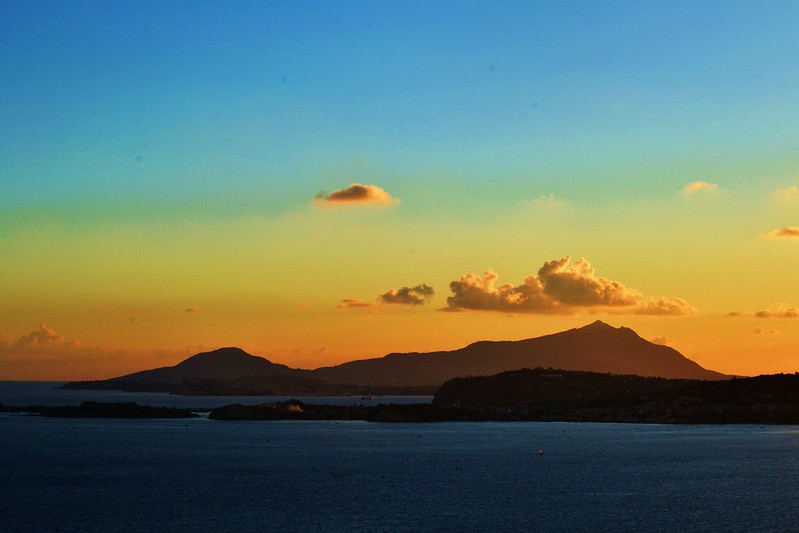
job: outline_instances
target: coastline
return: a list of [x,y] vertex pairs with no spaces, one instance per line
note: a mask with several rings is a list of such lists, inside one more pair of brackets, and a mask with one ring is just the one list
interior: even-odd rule
[[673,410],[654,413],[645,413],[616,408],[595,408],[571,409],[560,407],[475,408],[429,404],[408,404],[346,405],[312,404],[296,400],[248,405],[232,404],[208,411],[147,406],[129,402],[121,403],[85,402],[80,405],[50,406],[33,405],[21,406],[7,406],[0,403],[0,413],[47,417],[74,418],[106,418],[155,419],[203,417],[218,421],[344,421],[403,423],[465,422],[562,422],[696,425],[799,425],[799,417],[787,416],[775,416],[775,410],[761,411],[742,411],[738,408],[728,410],[712,408],[704,412]]

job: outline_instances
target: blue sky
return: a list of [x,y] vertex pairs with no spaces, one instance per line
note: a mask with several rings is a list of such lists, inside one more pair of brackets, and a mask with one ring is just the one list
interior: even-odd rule
[[606,2],[364,2],[360,3],[276,2],[6,2],[0,8],[2,104],[0,207],[70,208],[121,202],[134,211],[195,206],[212,198],[231,208],[280,212],[321,190],[330,190],[372,174],[397,191],[423,182],[472,202],[499,194],[494,188],[525,186],[527,195],[550,193],[594,199],[609,187],[644,195],[669,192],[685,180],[684,171],[707,165],[735,180],[737,167],[769,159],[776,173],[798,137],[793,127],[799,117],[799,80],[794,53],[799,47],[797,4],[788,2]]

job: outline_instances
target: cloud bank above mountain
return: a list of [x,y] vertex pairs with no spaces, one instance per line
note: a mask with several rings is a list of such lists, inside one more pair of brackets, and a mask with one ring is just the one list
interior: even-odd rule
[[495,285],[499,277],[493,270],[487,270],[483,276],[470,273],[449,284],[453,295],[447,298],[447,311],[473,310],[478,311],[496,311],[517,313],[570,314],[590,310],[603,310],[617,313],[647,315],[685,315],[697,312],[687,301],[680,298],[661,296],[648,296],[619,282],[598,276],[593,266],[584,257],[572,262],[571,255],[545,262],[536,275],[527,276],[522,284],[516,285],[511,284]]

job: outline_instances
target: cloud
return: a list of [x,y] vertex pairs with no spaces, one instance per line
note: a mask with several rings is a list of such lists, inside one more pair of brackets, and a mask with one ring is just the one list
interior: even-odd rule
[[[44,324],[40,324],[34,331],[14,339],[0,335],[0,379],[50,379],[54,380],[77,379],[101,379],[123,374],[153,366],[164,366],[165,360],[170,362],[175,358],[186,355],[186,351],[145,349],[141,350],[128,349],[115,346],[85,346],[78,341],[69,339]],[[188,351],[197,347],[188,347]]]
[[771,231],[765,235],[769,238],[794,238],[799,237],[799,227],[793,226],[788,226],[783,228]]
[[450,286],[453,295],[447,298],[448,310],[485,310],[519,312],[558,312],[562,307],[559,303],[545,294],[540,279],[536,276],[528,276],[522,285],[515,286],[507,284],[496,287],[495,283],[499,276],[489,268],[482,277],[473,273],[466,274],[457,281],[451,281]]
[[186,308],[184,312],[189,313],[199,313],[200,311],[201,310],[197,307],[192,307],[194,306],[187,308]]
[[354,183],[343,189],[334,191],[330,193],[321,192],[316,195],[314,199],[318,204],[329,205],[353,205],[366,204],[389,205],[399,203],[399,199],[394,198],[387,192],[378,186],[370,185],[366,185]]
[[358,299],[343,299],[336,307],[345,310],[350,309],[369,308],[376,309],[383,305],[408,305],[412,306],[421,305],[429,302],[434,295],[434,289],[426,284],[420,284],[413,287],[402,287],[398,289],[390,289],[380,294],[375,301],[371,302]]
[[666,315],[671,316],[695,314],[696,310],[690,303],[683,299],[675,297],[654,296],[646,299],[633,311],[633,314],[646,315]]
[[685,186],[682,190],[682,194],[687,196],[692,195],[698,192],[703,191],[712,192],[718,190],[718,186],[719,185],[703,181],[694,181]]
[[793,307],[785,303],[780,303],[773,305],[768,309],[764,309],[751,313],[743,313],[735,311],[727,313],[726,317],[742,317],[744,316],[760,318],[799,318],[799,308]]
[[759,335],[762,334],[772,335],[780,333],[778,331],[778,330],[772,328],[766,329],[759,327],[755,327],[752,332]]
[[525,207],[532,209],[548,209],[548,210],[565,208],[569,203],[565,200],[557,198],[553,192],[530,200],[523,200],[522,203]]
[[651,342],[654,344],[664,345],[666,346],[671,345],[674,341],[670,338],[666,336],[660,336],[652,339]]
[[799,318],[799,309],[791,306],[785,303],[780,303],[775,305],[770,309],[760,310],[754,313],[754,316],[760,318]]
[[545,262],[537,274],[543,285],[545,293],[561,303],[574,306],[591,306],[600,305],[617,306],[632,305],[640,299],[640,292],[628,289],[621,283],[596,276],[595,270],[588,261],[582,258],[577,260],[570,266],[571,257],[567,256],[559,259]]
[[600,309],[628,314],[659,315],[682,315],[696,313],[695,309],[683,299],[662,296],[646,297],[639,291],[626,287],[622,283],[597,276],[595,270],[586,259],[578,259],[571,265],[571,256],[545,262],[536,275],[527,276],[521,285],[506,284],[496,287],[499,276],[490,268],[482,277],[472,273],[464,275],[458,280],[450,283],[450,289],[454,295],[447,298],[448,310],[487,310],[509,312],[553,314],[572,314],[589,309]]
[[421,305],[429,302],[435,294],[433,288],[425,284],[421,284],[414,287],[403,287],[399,289],[391,289],[379,295],[379,302],[387,304],[410,305]]
[[337,306],[337,308],[342,309],[350,309],[365,308],[369,308],[375,305],[372,303],[357,299],[343,299]]
[[69,349],[79,347],[80,343],[77,341],[67,341],[64,336],[56,332],[44,324],[40,324],[37,329],[26,335],[22,336],[13,342],[4,338],[0,338],[0,346],[18,352],[33,352],[45,350],[62,349],[64,348]]

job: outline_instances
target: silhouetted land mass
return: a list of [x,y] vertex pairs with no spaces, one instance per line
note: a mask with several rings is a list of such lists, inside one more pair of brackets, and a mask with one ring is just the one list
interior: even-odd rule
[[277,419],[334,420],[345,419],[390,422],[480,421],[574,421],[639,423],[772,424],[799,424],[799,374],[779,374],[719,381],[654,378],[538,368],[506,372],[490,377],[458,378],[445,383],[436,395],[433,404],[382,404],[375,406],[347,406],[307,405],[295,400],[281,404],[265,404],[252,406],[232,405],[213,411],[209,417],[220,420],[273,420]]
[[677,378],[713,380],[726,379],[730,377],[704,368],[671,348],[646,341],[629,328],[615,328],[599,320],[587,326],[550,335],[519,341],[480,341],[458,350],[427,353],[394,353],[381,358],[355,361],[333,367],[321,368],[314,371],[314,376],[336,381],[359,384],[380,385],[440,385],[453,378],[471,375],[492,375],[500,372],[525,368],[547,367],[596,372]]
[[187,409],[145,406],[133,402],[117,403],[107,403],[88,401],[78,406],[34,406],[12,407],[0,405],[0,412],[12,412],[33,414],[42,416],[53,417],[94,418],[134,418],[138,419],[151,418],[188,418],[197,417],[198,415]]
[[60,388],[71,389],[98,390],[119,390],[133,392],[175,392],[185,382],[194,383],[204,380],[228,381],[251,378],[266,379],[277,376],[293,376],[299,378],[309,375],[309,371],[305,370],[292,369],[285,365],[274,363],[264,358],[251,355],[238,348],[228,347],[209,352],[199,353],[174,366],[143,371],[107,380],[72,382],[65,384]]
[[457,406],[504,419],[536,420],[689,423],[771,423],[792,424],[799,423],[799,374],[778,374],[718,381],[670,379],[556,370],[540,368],[506,372],[490,377],[456,378],[446,383],[436,393],[433,404],[440,407]]
[[62,388],[75,389],[103,389],[152,392],[159,391],[191,395],[330,395],[369,394],[373,395],[430,394],[445,382],[457,377],[473,375],[492,375],[500,372],[524,368],[545,367],[618,374],[709,380],[728,379],[725,375],[704,368],[669,347],[648,342],[626,327],[615,328],[597,320],[588,326],[527,340],[495,342],[481,341],[457,350],[426,353],[393,353],[380,358],[360,360],[314,370],[293,369],[247,353],[237,348],[225,348],[195,355],[175,366],[144,371],[107,380],[68,383]]
[[[256,405],[233,404],[212,411],[209,417],[218,420],[361,420],[383,422],[502,421],[576,421],[642,423],[771,424],[799,424],[799,373],[770,375],[717,381],[660,378],[536,368],[505,372],[489,377],[456,378],[442,385],[431,404],[391,404],[343,406],[308,404],[296,400]],[[0,406],[0,411],[33,413],[48,416],[120,418],[170,418],[194,416],[189,410],[141,406],[131,403],[108,404],[86,402],[80,406],[53,407],[31,406],[18,408]]]
[[467,415],[477,413],[471,410],[453,407],[443,407],[430,404],[379,404],[375,406],[365,406],[361,405],[347,406],[308,404],[296,400],[271,404],[247,405],[236,404],[227,406],[211,411],[209,418],[217,420],[359,420],[377,422],[435,422],[470,419]]

